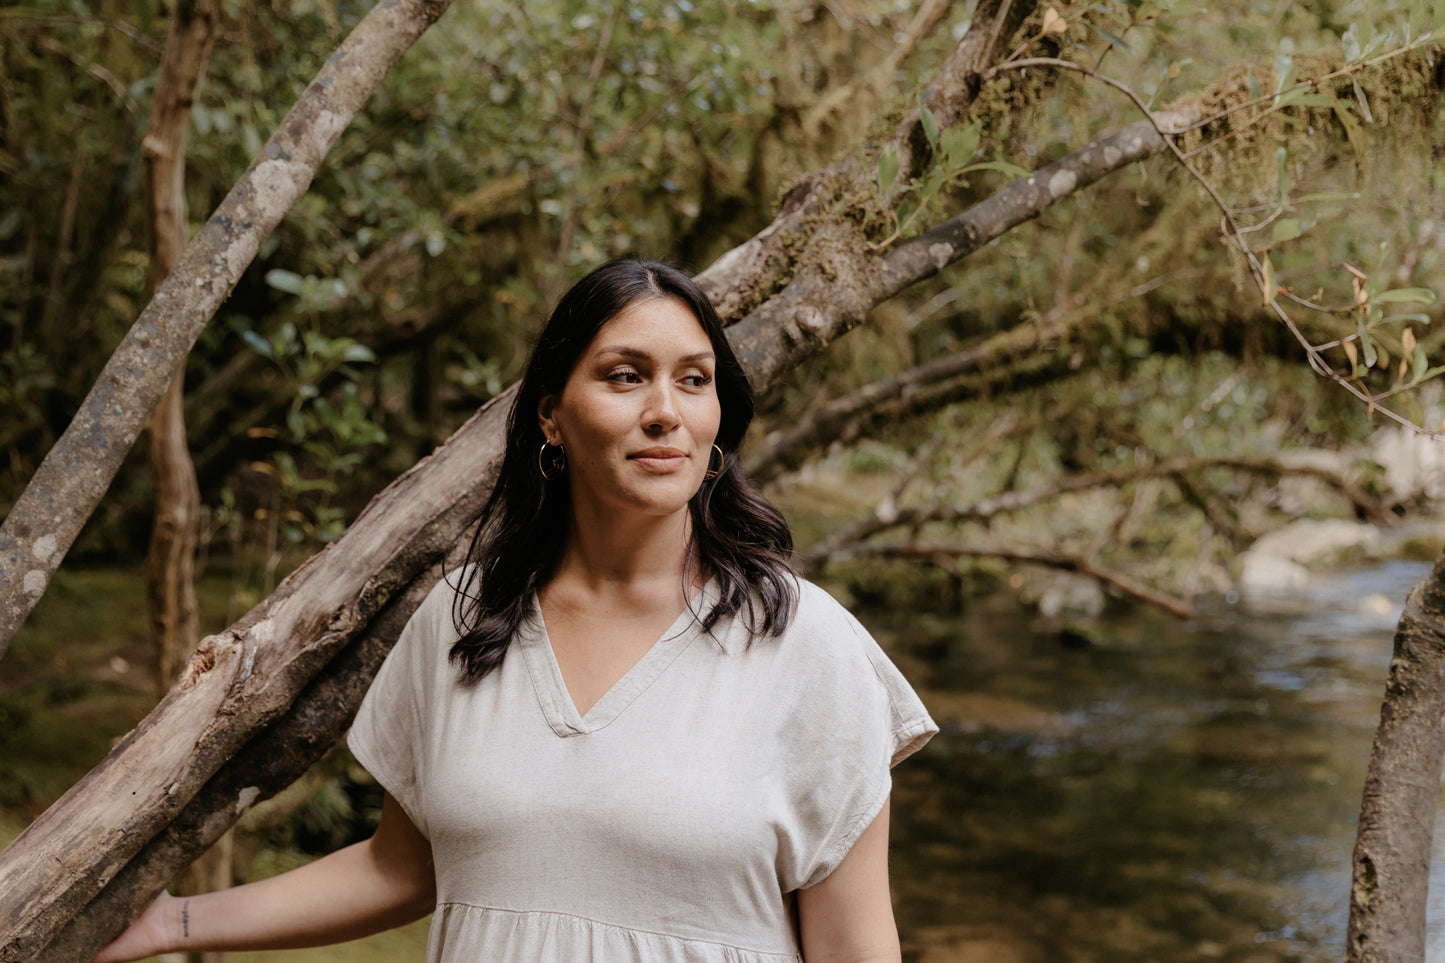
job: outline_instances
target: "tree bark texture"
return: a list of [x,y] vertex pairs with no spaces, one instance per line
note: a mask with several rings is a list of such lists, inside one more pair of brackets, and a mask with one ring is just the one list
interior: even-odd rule
[[[149,459],[156,482],[155,513],[147,569],[147,597],[161,691],[166,691],[179,675],[198,632],[194,578],[194,558],[198,532],[200,496],[187,444],[184,417],[184,362],[147,422]],[[193,99],[207,69],[215,38],[216,0],[178,0],[174,5],[143,149],[145,159],[147,216],[151,227],[151,289],[157,292],[183,250],[188,238],[185,187],[185,143]]]
[[113,354],[70,426],[51,450],[0,527],[0,657],[42,593],[64,555],[105,492],[118,467],[204,327],[286,211],[305,190],[335,140],[401,54],[444,12],[451,0],[381,0],[344,41],[303,94],[245,174],[185,250],[175,268]]
[[1429,576],[1410,592],[1394,638],[1394,653],[1366,778],[1353,861],[1346,957],[1347,963],[1421,963],[1425,960],[1426,912],[1433,833],[1445,748],[1445,556],[1442,552]]

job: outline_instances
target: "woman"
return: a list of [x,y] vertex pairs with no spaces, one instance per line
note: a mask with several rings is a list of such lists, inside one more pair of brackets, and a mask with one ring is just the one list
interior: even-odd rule
[[741,476],[736,452],[754,411],[750,391],[710,302],[689,277],[662,263],[621,259],[598,268],[565,295],[542,334],[511,413],[504,464],[464,569],[443,580],[414,615],[374,682],[351,731],[350,748],[388,792],[374,837],[279,877],[215,894],[182,899],[164,895],[98,959],[110,963],[165,950],[304,946],[353,938],[434,913],[428,960],[671,961],[898,960],[899,951],[886,878],[889,769],[937,731],[906,682],[861,627],[828,596],[789,572],[790,535],[781,517]]

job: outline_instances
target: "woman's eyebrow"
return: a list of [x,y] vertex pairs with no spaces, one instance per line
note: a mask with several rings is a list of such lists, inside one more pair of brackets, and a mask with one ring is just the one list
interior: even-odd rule
[[[600,355],[614,354],[625,358],[645,360],[651,360],[654,355],[644,350],[624,345],[612,345],[599,348],[595,354]],[[710,350],[686,355],[676,360],[680,363],[692,363],[715,360],[715,353]]]

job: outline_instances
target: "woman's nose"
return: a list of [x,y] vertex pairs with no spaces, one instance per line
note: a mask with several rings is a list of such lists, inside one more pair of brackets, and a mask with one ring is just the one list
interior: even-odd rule
[[665,431],[674,428],[678,423],[674,394],[671,385],[659,380],[648,393],[648,404],[645,416],[645,422],[649,428]]

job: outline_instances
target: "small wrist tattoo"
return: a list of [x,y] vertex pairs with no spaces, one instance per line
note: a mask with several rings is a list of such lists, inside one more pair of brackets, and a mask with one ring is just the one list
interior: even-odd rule
[[189,938],[189,898],[183,902],[181,909],[181,916],[183,928],[183,938]]

